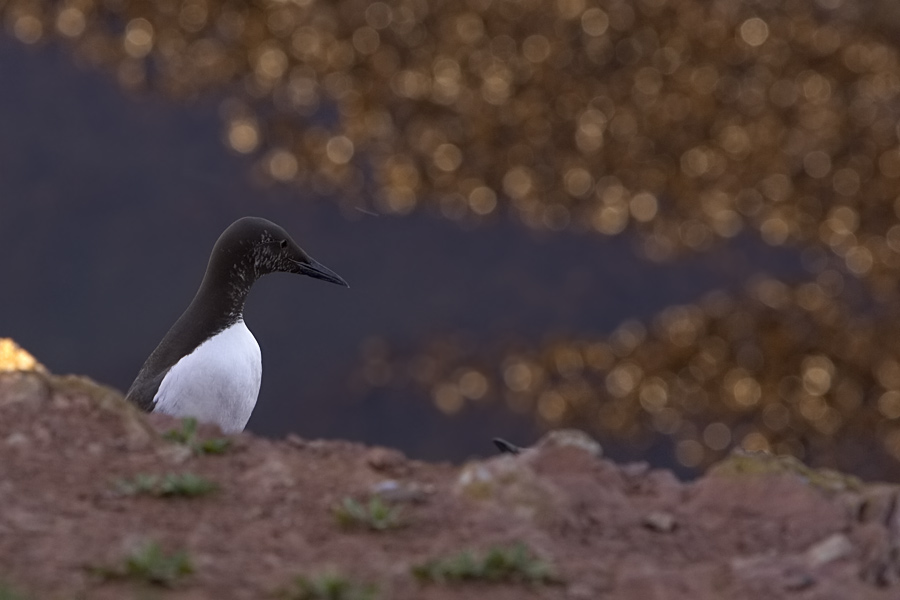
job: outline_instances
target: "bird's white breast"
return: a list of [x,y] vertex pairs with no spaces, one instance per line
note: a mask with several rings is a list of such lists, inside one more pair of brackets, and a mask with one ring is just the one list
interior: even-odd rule
[[178,361],[166,374],[154,398],[156,404],[153,410],[178,417],[195,417],[198,421],[216,423],[224,432],[237,432],[243,430],[256,403],[261,381],[261,353],[256,340],[242,320],[204,342],[191,353]]

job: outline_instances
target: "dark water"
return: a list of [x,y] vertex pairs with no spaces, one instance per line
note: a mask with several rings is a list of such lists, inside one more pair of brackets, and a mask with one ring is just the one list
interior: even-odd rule
[[409,347],[435,333],[465,331],[477,342],[511,334],[536,340],[553,331],[602,336],[627,318],[647,318],[668,305],[692,301],[713,289],[737,290],[754,274],[765,272],[790,280],[802,276],[797,251],[772,249],[747,236],[717,251],[662,265],[642,261],[631,238],[565,234],[537,234],[505,221],[473,230],[424,214],[401,218],[367,216],[348,221],[331,202],[304,190],[255,185],[249,160],[229,153],[221,142],[221,128],[213,99],[183,106],[157,97],[129,97],[107,75],[78,68],[62,50],[49,46],[30,48],[0,37],[0,336],[11,336],[57,373],[82,373],[124,390],[144,359],[195,293],[211,246],[222,229],[238,216],[254,214],[278,221],[314,256],[351,282],[350,290],[280,274],[259,282],[250,297],[245,318],[262,347],[265,368],[262,392],[249,429],[262,434],[343,437],[398,447],[417,457],[451,459],[492,452],[488,439],[500,434],[525,441],[535,435],[530,420],[490,406],[447,419],[430,406],[430,400],[379,390],[361,397],[348,392],[346,379],[357,363],[359,343],[373,335]]

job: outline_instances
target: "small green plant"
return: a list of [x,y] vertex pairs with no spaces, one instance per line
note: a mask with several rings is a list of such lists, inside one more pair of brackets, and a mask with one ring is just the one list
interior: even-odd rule
[[159,481],[159,477],[155,475],[143,474],[139,474],[130,479],[123,479],[116,482],[116,487],[119,492],[125,495],[137,495],[142,494],[155,495],[157,487]]
[[161,496],[176,496],[193,497],[205,495],[219,490],[216,483],[199,476],[192,473],[183,473],[181,474],[168,474],[163,477],[159,487],[159,492]]
[[170,473],[160,477],[156,475],[138,474],[132,479],[119,480],[117,487],[120,492],[127,495],[150,495],[160,497],[195,497],[208,494],[218,490],[217,484],[200,476],[190,473],[174,474]]
[[173,554],[166,554],[156,542],[148,542],[133,552],[126,556],[121,565],[101,567],[90,569],[95,573],[107,579],[131,579],[145,582],[150,584],[169,587],[173,585],[183,576],[193,573],[194,569],[191,560],[186,552],[180,551]]
[[326,573],[314,577],[298,576],[289,588],[283,591],[282,597],[286,600],[374,600],[377,596],[377,587],[371,584],[361,585],[338,573]]
[[194,417],[188,417],[181,419],[181,428],[168,430],[163,435],[164,438],[171,441],[182,444],[190,444],[196,439],[197,421]]
[[169,430],[162,435],[166,439],[190,447],[193,452],[198,455],[207,454],[222,454],[226,452],[231,445],[231,440],[224,438],[211,438],[204,440],[197,440],[197,420],[192,417],[188,417],[181,420],[181,428]]
[[214,454],[218,455],[223,454],[229,449],[232,443],[228,438],[210,438],[201,441],[197,444],[195,444],[194,449],[198,454]]
[[403,524],[400,517],[400,511],[398,507],[391,506],[378,496],[373,496],[367,504],[363,504],[349,497],[345,497],[341,502],[333,508],[334,516],[340,525],[347,528],[365,528],[376,531],[381,531],[400,527]]
[[467,550],[451,556],[435,559],[412,567],[412,574],[421,581],[434,582],[484,581],[489,582],[518,582],[536,584],[557,583],[559,580],[550,565],[536,557],[524,544],[519,543],[508,547],[494,546],[482,555]]

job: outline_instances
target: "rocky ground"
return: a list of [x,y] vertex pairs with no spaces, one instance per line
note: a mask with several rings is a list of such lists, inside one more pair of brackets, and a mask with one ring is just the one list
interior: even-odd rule
[[118,393],[82,378],[54,376],[38,372],[0,373],[0,599],[252,599],[275,598],[356,600],[547,599],[894,599],[900,597],[900,516],[897,485],[861,484],[850,476],[809,470],[794,461],[764,456],[735,456],[692,483],[643,464],[615,464],[599,456],[599,446],[577,433],[558,433],[518,455],[504,455],[460,467],[409,460],[394,450],[295,437],[276,441],[243,434],[225,439],[214,431],[167,419],[149,419],[124,403]]

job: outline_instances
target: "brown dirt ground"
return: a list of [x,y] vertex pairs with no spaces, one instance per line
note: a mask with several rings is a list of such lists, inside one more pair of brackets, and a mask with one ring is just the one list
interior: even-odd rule
[[[897,486],[858,483],[853,478],[810,470],[790,460],[737,455],[696,482],[682,483],[670,473],[638,464],[618,465],[594,455],[589,441],[574,434],[561,434],[515,457],[507,455],[458,467],[409,460],[397,451],[340,441],[268,440],[241,433],[226,454],[196,456],[184,446],[162,438],[160,432],[178,425],[174,420],[148,418],[124,403],[118,393],[82,378],[30,373],[0,373],[0,582],[30,599],[270,599],[297,575],[339,571],[360,582],[376,583],[380,600],[541,599],[870,599],[900,599],[900,515]],[[561,582],[544,585],[513,583],[420,583],[410,573],[411,566],[428,558],[521,541],[554,567]],[[119,565],[130,550],[146,540],[156,540],[166,551],[187,550],[196,569],[168,589],[133,580],[104,579],[89,567]],[[342,529],[331,508],[347,496],[365,501],[379,485],[393,487],[391,501],[399,505],[405,526],[380,532]],[[219,492],[193,499],[124,495],[114,483],[139,474],[193,472],[219,483]]]

